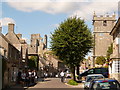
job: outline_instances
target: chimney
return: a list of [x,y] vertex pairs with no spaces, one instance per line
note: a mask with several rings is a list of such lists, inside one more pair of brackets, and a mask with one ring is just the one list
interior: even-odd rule
[[14,24],[13,23],[9,23],[8,26],[8,32],[14,32]]

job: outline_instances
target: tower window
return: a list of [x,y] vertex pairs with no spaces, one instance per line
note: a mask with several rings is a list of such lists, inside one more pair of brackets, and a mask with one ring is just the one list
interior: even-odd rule
[[103,21],[103,26],[107,26],[107,21],[105,21],[107,20]]

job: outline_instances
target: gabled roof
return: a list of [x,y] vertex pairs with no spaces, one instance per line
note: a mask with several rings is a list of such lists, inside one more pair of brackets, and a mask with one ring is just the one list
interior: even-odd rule
[[20,40],[19,39],[15,33],[8,33],[4,36],[13,44],[20,44]]
[[120,24],[120,16],[119,18],[115,25],[110,33],[110,35],[113,35],[116,31]]

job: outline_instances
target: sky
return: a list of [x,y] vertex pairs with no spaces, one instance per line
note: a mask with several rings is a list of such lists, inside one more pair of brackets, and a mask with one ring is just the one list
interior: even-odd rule
[[118,1],[120,0],[74,0],[74,3],[73,0],[23,0],[25,1],[17,0],[2,0],[0,4],[0,21],[2,28],[2,33],[5,34],[8,32],[8,23],[12,23],[11,22],[15,24],[15,33],[21,33],[23,38],[29,43],[30,35],[39,33],[43,39],[45,33],[48,37],[48,49],[50,46],[50,36],[59,25],[62,22],[68,18],[76,15],[78,17],[85,20],[85,22],[91,30],[92,32],[93,30],[92,22],[93,14],[95,11],[96,15],[105,15],[107,14],[112,15],[115,13],[117,19],[118,5]]

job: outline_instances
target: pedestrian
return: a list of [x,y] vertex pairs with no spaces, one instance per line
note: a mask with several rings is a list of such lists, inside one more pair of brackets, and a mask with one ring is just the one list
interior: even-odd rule
[[32,73],[30,69],[28,71],[29,83],[28,81],[29,85],[32,83]]
[[61,80],[61,82],[64,82],[65,76],[65,74],[62,70],[60,74]]
[[36,70],[33,70],[34,79],[34,83],[36,83],[37,79],[37,74]]
[[23,72],[21,74],[22,86],[25,86],[26,78],[26,73],[24,69]]
[[21,81],[21,73],[22,73],[20,69],[18,72],[18,74],[17,79],[19,85]]
[[35,84],[35,73],[33,69],[31,76],[32,74],[32,84]]
[[29,74],[27,70],[26,73],[26,78],[25,83],[28,88],[30,80],[29,78]]

